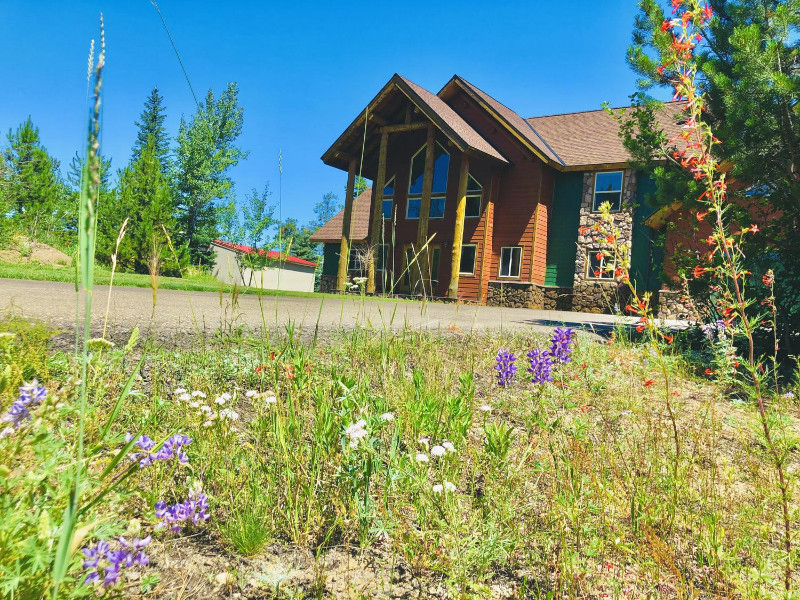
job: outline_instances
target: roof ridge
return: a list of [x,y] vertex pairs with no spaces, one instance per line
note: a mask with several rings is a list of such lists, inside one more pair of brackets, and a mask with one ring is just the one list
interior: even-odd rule
[[[531,117],[522,117],[527,121],[533,119],[551,117],[583,114],[605,112],[606,108],[602,108],[598,109],[584,110],[574,111],[570,111],[558,113],[552,113],[540,115],[536,115]],[[621,110],[631,108],[635,105],[626,105],[622,106],[610,107],[611,110]],[[666,105],[686,103],[685,101],[678,100],[674,101],[663,101],[662,104]]]

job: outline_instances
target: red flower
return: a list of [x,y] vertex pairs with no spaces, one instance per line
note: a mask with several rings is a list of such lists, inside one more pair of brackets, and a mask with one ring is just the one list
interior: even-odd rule
[[713,9],[706,3],[704,3],[704,6],[702,10],[702,14],[705,20],[709,20],[712,18],[713,14]]
[[591,229],[590,227],[586,226],[582,227],[580,227],[579,230],[580,235],[586,235]]
[[757,224],[751,224],[750,228],[749,226],[749,231],[752,233],[757,233],[759,230],[759,228]]
[[636,327],[636,331],[640,333],[644,331],[645,327],[644,325],[640,325]]
[[763,282],[765,286],[772,286],[774,282],[774,274],[772,270],[768,270],[762,277],[762,282]]
[[707,211],[705,212],[698,212],[696,215],[697,220],[698,222],[702,222],[709,213]]
[[581,412],[584,413],[592,409],[593,407],[590,405],[584,405],[586,406],[582,406],[580,409]]
[[705,374],[708,375],[713,375],[714,373],[714,371],[708,368],[706,369],[705,370]]
[[294,369],[293,365],[289,364],[285,364],[284,367],[285,375],[288,379],[293,380],[295,377]]
[[259,366],[255,368],[255,373],[261,373],[266,367],[267,369],[267,365],[259,365]]
[[671,0],[671,2],[673,9],[673,14],[676,13],[683,3],[683,0]]
[[271,351],[270,354],[270,360],[273,361],[276,359],[276,355],[274,351]]
[[596,260],[600,261],[601,260],[603,259],[604,255],[602,252],[597,252],[595,256]]
[[664,338],[667,343],[668,344],[672,344],[674,339],[674,337],[669,335],[663,335]]
[[661,32],[665,32],[672,28],[672,23],[670,20],[666,19],[662,22],[661,27]]
[[700,267],[699,265],[694,268],[693,273],[694,278],[697,279],[701,278],[703,274],[711,270],[711,269]]
[[644,387],[648,387],[652,386],[655,382],[655,380],[649,379],[643,382]]
[[606,242],[610,244],[613,244],[615,240],[615,238],[613,234],[609,234],[606,239]]

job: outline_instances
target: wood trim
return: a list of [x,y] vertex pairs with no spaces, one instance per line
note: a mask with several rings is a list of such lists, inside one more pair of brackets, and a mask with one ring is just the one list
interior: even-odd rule
[[385,185],[386,167],[388,147],[388,133],[382,133],[380,143],[377,178],[373,190],[373,199],[370,243],[372,250],[369,255],[367,289],[367,293],[375,293],[375,252],[380,250],[380,234],[383,228],[383,217],[382,213],[383,193]]
[[460,255],[463,238],[466,204],[466,199],[469,169],[469,157],[466,153],[462,153],[459,175],[458,186],[457,203],[451,259],[451,276],[448,291],[448,297],[454,300],[458,298]]
[[343,216],[342,231],[338,269],[337,276],[337,291],[344,291],[347,280],[351,237],[351,225],[355,183],[355,175],[357,163],[356,159],[351,159],[349,164],[345,203]]
[[428,128],[431,124],[428,122],[416,122],[412,123],[395,125],[387,125],[380,128],[379,131],[381,134],[388,133],[393,133],[413,131]]
[[491,248],[489,248],[489,231],[493,226],[494,192],[494,188],[496,184],[497,176],[493,171],[488,188],[487,200],[484,209],[484,223],[482,244],[480,274],[479,281],[479,302],[485,302],[488,291],[488,282],[486,277],[487,259],[491,259]]

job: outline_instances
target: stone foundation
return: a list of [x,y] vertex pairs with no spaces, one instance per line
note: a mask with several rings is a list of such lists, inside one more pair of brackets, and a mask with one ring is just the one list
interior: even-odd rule
[[668,319],[698,321],[702,320],[702,318],[690,297],[682,290],[669,290],[663,289],[658,292],[658,307],[657,311],[660,318]]
[[572,311],[600,314],[620,314],[627,303],[629,295],[628,289],[613,282],[589,281],[584,280],[576,283],[573,293]]
[[318,292],[323,293],[336,292],[337,277],[328,275],[321,275],[319,281]]
[[573,299],[572,288],[544,286],[528,282],[490,281],[488,284],[486,304],[490,306],[501,306],[517,308],[525,308],[568,311],[572,310]]

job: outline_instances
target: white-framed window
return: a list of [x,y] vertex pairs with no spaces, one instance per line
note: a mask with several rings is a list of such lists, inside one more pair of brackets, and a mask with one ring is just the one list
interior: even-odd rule
[[616,171],[612,172],[599,172],[595,173],[593,204],[592,209],[595,212],[599,211],[601,205],[605,202],[609,202],[611,206],[611,212],[617,212],[621,210],[623,175],[623,171]]
[[477,218],[481,216],[482,198],[482,185],[471,175],[469,175],[467,188],[465,218]]
[[600,280],[614,280],[614,276],[615,266],[611,257],[607,257],[599,250],[587,250],[586,263],[586,278]]
[[[447,186],[450,156],[441,144],[436,143],[435,150],[433,181],[429,214],[429,219],[439,219],[444,218],[446,201],[445,197]],[[419,219],[422,196],[422,191],[427,148],[427,143],[412,157],[406,211],[406,219]]]
[[383,219],[391,219],[392,215],[394,200],[395,177],[393,175],[384,187],[382,205],[382,209]]
[[460,275],[474,275],[476,262],[477,250],[477,244],[463,244],[461,250],[459,272]]
[[519,246],[514,246],[510,247],[501,247],[500,260],[499,277],[520,278],[522,248]]

